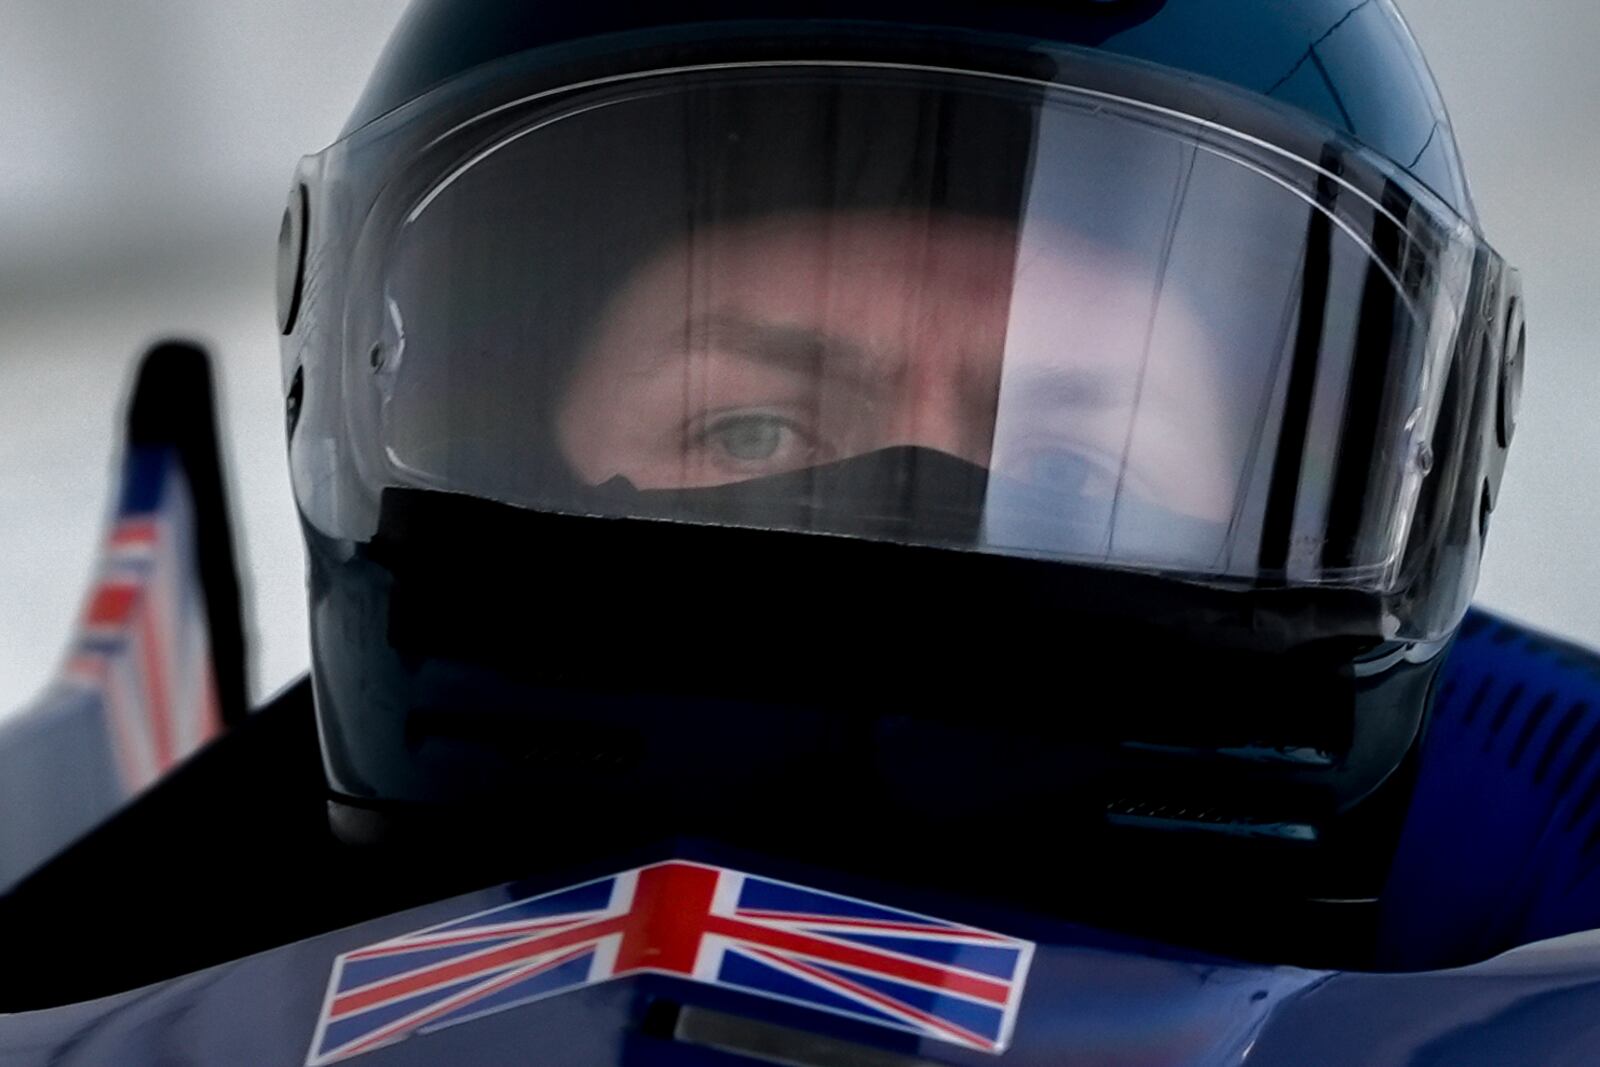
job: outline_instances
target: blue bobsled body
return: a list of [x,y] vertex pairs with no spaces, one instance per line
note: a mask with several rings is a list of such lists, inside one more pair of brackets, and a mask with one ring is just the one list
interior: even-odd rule
[[[1000,916],[941,902],[946,917],[991,925],[1036,943],[1009,1046],[998,1055],[819,1010],[682,978],[649,973],[579,987],[360,1052],[349,1061],[366,1065],[579,1064],[608,1065],[768,1062],[832,1064],[1105,1064],[1132,1065],[1286,1064],[1482,1064],[1591,1062],[1600,1031],[1600,937],[1579,935],[1522,948],[1464,969],[1408,974],[1352,974],[1234,963],[1023,916]],[[284,1065],[316,1062],[313,1047],[339,954],[505,903],[528,888],[508,885],[386,918],[109,999],[0,1019],[0,1061],[9,1065],[138,1064]],[[833,884],[895,905],[927,903],[890,888]]]
[[[605,868],[556,872],[415,908],[109,998],[0,1017],[0,1064],[50,1064],[574,1064],[634,1065],[770,1063],[912,1067],[917,1064],[1431,1064],[1592,1063],[1600,1049],[1600,933],[1600,895],[1593,892],[1594,795],[1600,786],[1600,701],[1590,701],[1599,675],[1594,655],[1476,613],[1464,629],[1437,701],[1414,806],[1383,907],[1385,973],[1338,972],[1234,961],[976,902],[738,853],[711,841],[680,841]],[[743,945],[724,931],[689,971],[623,966],[616,950],[588,950],[571,931],[611,913],[559,913],[573,886],[621,886],[651,867],[695,868],[735,885],[791,886],[856,921],[901,924],[892,935],[824,935],[965,979],[999,981],[993,1046],[963,1042],[961,1026],[981,1016],[983,989],[936,988],[944,979],[885,977],[857,958],[840,967],[806,947]],[[824,920],[769,912],[764,920],[780,940]],[[745,972],[765,957],[781,982],[752,983]],[[94,967],[93,949],[63,932],[61,947]],[[988,957],[946,953],[939,940],[980,944]],[[494,926],[508,917],[547,924],[532,933]],[[811,973],[828,988],[808,993],[792,981]],[[712,911],[744,906],[721,889]],[[669,899],[653,921],[682,910]]]

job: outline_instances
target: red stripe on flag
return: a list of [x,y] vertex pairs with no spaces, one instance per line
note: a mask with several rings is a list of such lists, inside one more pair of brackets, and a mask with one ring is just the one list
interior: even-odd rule
[[452,996],[435,1007],[405,1017],[352,1044],[337,1050],[334,1059],[341,1059],[375,1048],[402,1033],[413,1031],[440,1017],[523,981],[554,969],[583,955],[591,948],[586,945],[551,960],[518,968],[506,974]]
[[889,977],[955,992],[1002,1007],[1008,1000],[1010,989],[1007,984],[932,964],[919,962],[851,944],[846,944],[713,914],[707,919],[706,931],[749,943],[882,974]]
[[943,938],[969,938],[974,940],[999,942],[1010,940],[1000,935],[964,927],[902,921],[869,920],[810,913],[782,912],[740,908],[736,913],[736,917],[798,924],[813,927],[837,927],[866,932],[882,931],[928,933]]
[[619,975],[642,969],[659,969],[671,973],[692,974],[706,928],[705,921],[710,912],[721,872],[714,869],[678,863],[668,863],[645,868],[638,875],[628,930],[618,949],[614,970]]
[[112,533],[110,544],[114,547],[121,547],[133,545],[147,545],[155,543],[157,536],[157,526],[154,520],[135,520],[121,522]]
[[153,743],[157,775],[164,774],[175,762],[172,710],[167,674],[167,665],[163,652],[162,639],[147,598],[139,614],[140,647],[144,678],[148,696],[146,709]]
[[121,626],[127,622],[139,597],[140,585],[108,582],[97,587],[92,596],[86,618],[86,624],[93,626]]
[[359,960],[410,952],[433,948],[503,940],[531,935],[542,930],[558,929],[574,925],[588,919],[573,919],[526,923],[433,937],[420,937],[407,939],[396,944],[376,946],[346,954],[346,960]]
[[132,734],[135,724],[130,717],[117,675],[108,669],[103,676],[101,691],[106,717],[111,726],[114,754],[126,792],[131,796],[150,783],[141,766],[137,747],[140,741]]
[[994,1042],[982,1036],[887,995],[840,976],[776,954],[752,948],[752,953],[776,965],[791,967],[822,983],[845,990],[880,1007],[886,1011],[908,1017],[981,1049],[989,1050],[995,1047]]
[[106,674],[106,661],[103,655],[96,653],[80,653],[71,656],[65,666],[64,673],[74,680],[96,686],[103,684]]
[[336,998],[330,1007],[329,1019],[336,1019],[383,1001],[394,999],[434,986],[447,985],[459,980],[494,971],[564,948],[592,941],[622,930],[631,917],[624,915],[584,924],[573,929],[543,936],[490,951],[472,955],[391,980],[371,985]]

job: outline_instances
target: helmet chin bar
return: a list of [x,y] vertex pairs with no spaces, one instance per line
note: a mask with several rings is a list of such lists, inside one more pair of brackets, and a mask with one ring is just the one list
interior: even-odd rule
[[[1352,950],[1345,925],[1301,910],[1378,894],[1409,787],[1402,769],[1418,735],[1440,651],[1380,642],[1378,598],[1338,590],[1226,590],[1143,574],[856,539],[672,522],[535,513],[449,493],[388,489],[375,540],[352,546],[309,531],[318,708],[337,831],[353,841],[399,840],[424,855],[447,853],[476,877],[514,876],[543,861],[581,861],[688,835],[1053,907],[1052,911],[1239,953],[1279,951],[1282,928],[1260,922],[1264,907],[1319,933],[1296,952],[1301,963]],[[1186,867],[1204,877],[1175,890],[1169,872]],[[505,843],[527,836],[533,852]]]

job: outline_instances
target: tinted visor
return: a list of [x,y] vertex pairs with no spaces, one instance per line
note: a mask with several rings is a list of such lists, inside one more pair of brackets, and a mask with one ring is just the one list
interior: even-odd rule
[[1471,254],[1385,209],[1333,174],[1203,124],[1080,91],[947,73],[800,67],[677,74],[505,109],[395,183],[369,225],[367,269],[349,312],[353,418],[371,449],[360,464],[369,483],[443,488],[530,508],[801,529],[1216,577],[1391,588],[1431,465],[1430,438]]

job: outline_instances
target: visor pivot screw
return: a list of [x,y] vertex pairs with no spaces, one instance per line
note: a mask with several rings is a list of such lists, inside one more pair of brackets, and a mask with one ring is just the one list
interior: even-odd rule
[[1414,444],[1413,465],[1418,474],[1425,477],[1432,471],[1434,462],[1434,452],[1429,442],[1425,440],[1419,440]]

